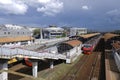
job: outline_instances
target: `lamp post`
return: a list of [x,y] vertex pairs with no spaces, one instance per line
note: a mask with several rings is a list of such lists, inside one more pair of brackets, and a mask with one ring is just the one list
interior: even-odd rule
[[40,34],[41,36],[40,35],[41,39],[43,39],[42,28],[40,30]]

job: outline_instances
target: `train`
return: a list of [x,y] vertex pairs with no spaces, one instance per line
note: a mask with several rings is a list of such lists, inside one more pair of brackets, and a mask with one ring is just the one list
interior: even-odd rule
[[92,53],[96,46],[99,40],[101,35],[99,34],[97,35],[96,35],[85,43],[86,44],[83,44],[82,48],[83,54],[88,54],[86,55],[92,54]]
[[92,54],[93,51],[95,46],[97,45],[97,40],[98,42],[99,36],[102,34],[98,33],[92,33],[90,34],[82,35],[72,36],[70,37],[71,41],[72,39],[76,39],[82,41],[83,44],[81,49],[84,55],[85,54]]
[[82,48],[83,53],[86,54],[92,54],[93,48],[94,50],[94,45],[88,44],[84,44]]
[[101,34],[99,33],[93,33],[89,34],[81,35],[70,36],[69,39],[72,40],[76,39],[77,40],[81,41],[83,45],[82,46],[81,51],[82,49],[83,54],[92,54],[92,53],[100,38]]

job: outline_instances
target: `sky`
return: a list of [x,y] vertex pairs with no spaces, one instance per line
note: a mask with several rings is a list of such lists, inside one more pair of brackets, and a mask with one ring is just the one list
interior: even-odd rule
[[0,0],[0,24],[15,24],[27,26],[36,27],[46,27],[50,25],[56,25],[60,27],[64,26],[75,27],[85,27],[89,29],[101,31],[105,31],[116,30],[120,29],[120,4],[119,6],[120,0]]

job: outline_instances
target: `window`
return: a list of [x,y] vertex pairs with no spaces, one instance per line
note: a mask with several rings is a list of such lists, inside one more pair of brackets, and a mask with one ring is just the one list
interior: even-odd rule
[[16,33],[19,34],[19,32]]
[[3,33],[6,34],[6,32]]
[[7,33],[10,34],[10,32]]

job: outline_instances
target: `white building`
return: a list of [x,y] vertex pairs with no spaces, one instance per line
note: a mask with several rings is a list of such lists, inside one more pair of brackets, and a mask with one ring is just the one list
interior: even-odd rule
[[47,28],[43,28],[43,37],[46,38],[52,38],[61,37],[64,31],[64,29],[59,27],[54,26],[50,26]]
[[70,36],[81,35],[83,34],[87,34],[87,28],[70,28]]
[[5,43],[5,45],[9,44],[7,45],[12,44],[16,44],[14,45],[18,44],[21,45],[19,44],[23,44],[27,42],[28,43],[30,43],[31,39],[32,41],[33,39],[31,34],[33,33],[29,30],[29,28],[22,26],[15,25],[9,24],[5,24],[7,25],[0,25],[0,44],[4,45]]
[[21,36],[31,36],[32,33],[29,29],[29,28],[21,26],[20,26],[9,24],[5,25],[1,25],[0,28],[0,37],[14,37],[18,36],[16,37]]

